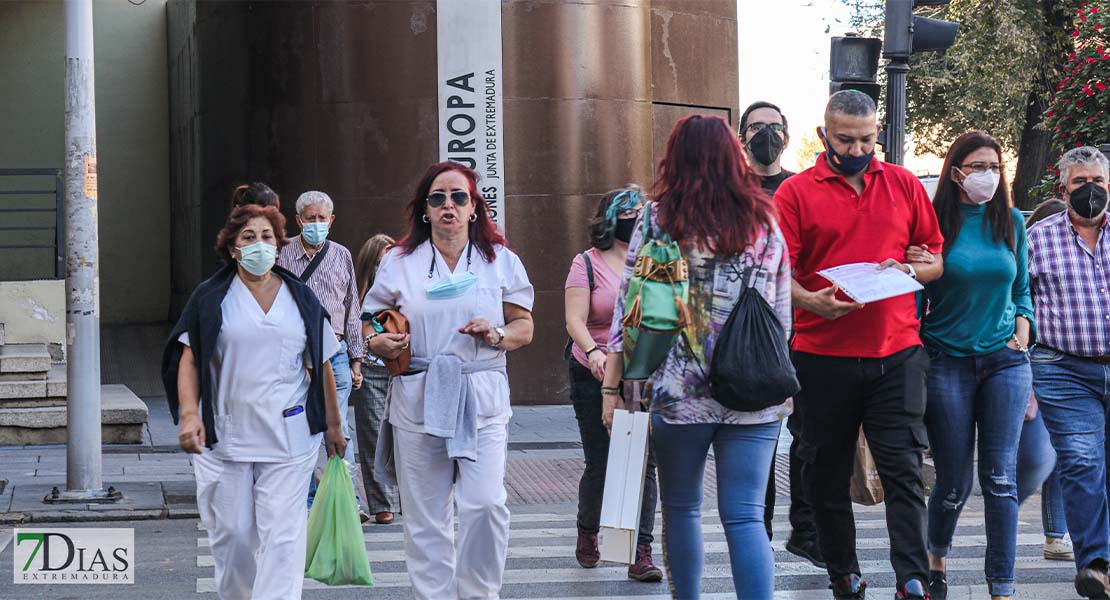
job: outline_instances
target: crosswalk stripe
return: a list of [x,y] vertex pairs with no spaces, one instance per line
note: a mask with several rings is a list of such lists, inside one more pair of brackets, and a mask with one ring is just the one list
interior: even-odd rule
[[[1039,600],[1061,591],[1061,584],[1055,583],[1018,585],[1014,600]],[[774,600],[822,600],[830,595],[827,588],[806,590],[778,591],[774,592]],[[667,594],[639,595],[621,595],[562,597],[548,598],[544,600],[613,600],[618,599],[653,600],[671,600],[671,596]],[[949,598],[984,598],[988,596],[988,589],[986,585],[967,585],[963,586],[949,586]],[[732,591],[722,593],[705,593],[701,595],[702,600],[735,600],[736,596]],[[892,597],[895,592],[894,588],[868,588],[868,595],[878,598]],[[511,596],[504,596],[502,600],[519,600]]]
[[[518,569],[506,569],[504,576],[504,585],[523,584],[531,585],[542,584],[584,584],[628,581],[626,566],[614,567],[600,567],[593,569],[570,568]],[[824,575],[825,571],[803,562],[779,563],[775,567],[775,579],[803,575]],[[374,588],[401,588],[410,586],[410,580],[406,572],[374,572]],[[1030,570],[1038,571],[1045,570],[1068,569],[1069,565],[1045,561],[1038,557],[1018,557],[1015,566],[1017,571]],[[982,573],[983,558],[948,559],[947,565],[949,574],[964,572]],[[731,579],[731,570],[728,562],[705,565],[702,580]],[[866,580],[867,575],[892,572],[889,561],[859,561]],[[214,578],[198,578],[197,592],[214,591]],[[305,589],[342,589],[346,586],[328,586],[312,580],[305,580]],[[1054,584],[1057,591],[1061,584]],[[827,589],[821,595],[828,594]]]
[[[563,528],[510,529],[510,541],[519,540],[551,539],[566,538],[573,540],[577,535],[577,528]],[[364,533],[365,543],[372,544],[403,543],[404,539],[403,531],[376,532],[371,530]],[[859,521],[856,526],[857,530],[866,529],[882,529],[886,527],[885,521],[879,520]],[[722,524],[706,523],[702,526],[703,534],[715,534],[724,533],[724,528]],[[772,531],[785,537],[792,530],[788,524],[776,524]],[[209,548],[209,541],[208,537],[198,538],[198,548]]]
[[[574,558],[574,549],[571,544],[565,545],[535,546],[511,546],[508,550],[508,559],[563,558]],[[367,555],[371,565],[394,562],[404,562],[405,558],[401,548],[386,550],[369,550]],[[984,535],[958,536],[953,539],[953,548],[964,548],[985,547],[987,543],[985,534]],[[889,541],[885,538],[863,538],[857,540],[857,550],[889,549]],[[705,555],[721,554],[728,555],[728,542],[720,541],[703,542]],[[1017,536],[1017,546],[1040,546],[1043,542],[1043,536],[1036,534],[1021,534]],[[202,568],[214,566],[211,555],[199,555],[197,561],[197,566]],[[771,545],[776,552],[785,552],[785,542],[775,540]]]
[[[590,600],[613,599],[660,600],[669,596],[657,594],[661,588],[648,589],[615,585],[629,582],[625,565],[605,563],[594,569],[582,569],[574,566],[575,508],[568,505],[565,512],[520,513],[513,515],[510,527],[510,543],[504,581],[503,598],[510,600],[522,594],[534,595],[533,586],[551,587],[557,596],[581,591],[583,595],[549,600]],[[412,585],[404,569],[403,532],[399,525],[384,527],[370,526],[363,531],[371,566],[383,569],[374,573],[375,588],[390,599]],[[1048,571],[1057,570],[1066,574],[1061,577],[1070,580],[1071,563],[1042,560],[1039,550],[1044,541],[1035,510],[1022,511],[1017,543],[1028,556],[1018,556],[1015,567],[1029,579],[1057,578]],[[790,526],[783,517],[775,521],[776,534],[772,546],[776,552],[775,576],[778,586],[812,586],[825,572],[783,550]],[[857,507],[856,525],[861,534],[879,537],[857,537],[857,549],[875,551],[889,548],[889,539],[880,531],[886,527],[884,509],[880,507]],[[718,538],[705,543],[705,566],[703,574],[709,590],[732,586],[727,543]],[[976,528],[972,534],[954,536],[953,546],[959,548],[984,548],[987,540],[981,529],[983,512],[969,512],[962,514],[960,526]],[[981,580],[983,561],[981,549],[977,556],[948,559],[948,572],[958,578]],[[1068,583],[1024,584],[1019,573],[1016,600],[1055,598]],[[893,569],[886,558],[878,560],[863,560],[860,564],[865,577],[883,577],[888,586]],[[779,590],[774,600],[809,600],[827,597],[828,589],[823,588],[810,590]],[[207,535],[199,528],[197,567],[211,571],[213,566]],[[721,536],[724,530],[714,509],[704,513],[703,533]],[[986,587],[981,586],[952,586],[950,596],[966,598],[986,596]],[[214,593],[216,584],[212,577],[200,577],[196,583],[197,593]],[[341,586],[332,587],[306,579],[304,590],[359,589]],[[713,600],[736,597],[733,592],[705,593],[702,598]],[[662,566],[659,542],[661,515],[657,514],[656,564]],[[878,597],[893,597],[893,591],[875,587],[871,592]],[[558,567],[534,567],[536,559]],[[379,595],[368,590],[371,598]],[[651,592],[645,596],[635,591]]]

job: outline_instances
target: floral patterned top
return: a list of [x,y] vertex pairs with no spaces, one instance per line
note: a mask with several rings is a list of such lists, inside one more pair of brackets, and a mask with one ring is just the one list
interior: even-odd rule
[[[649,409],[671,424],[762,424],[780,420],[790,415],[793,409],[793,399],[754,413],[727,409],[711,397],[708,373],[716,340],[747,283],[751,280],[771,306],[786,331],[790,330],[792,319],[790,264],[784,239],[777,224],[768,231],[765,227],[755,242],[739,255],[721,257],[690,244],[682,244],[683,255],[688,262],[690,277],[689,306],[693,321],[686,331],[689,344],[681,340],[674,345],[666,359],[647,382],[644,393],[649,402]],[[642,226],[638,220],[629,248],[610,332],[609,348],[622,347],[621,321],[625,312],[625,298],[637,256],[643,244]],[[652,203],[652,223],[656,223],[657,205]]]

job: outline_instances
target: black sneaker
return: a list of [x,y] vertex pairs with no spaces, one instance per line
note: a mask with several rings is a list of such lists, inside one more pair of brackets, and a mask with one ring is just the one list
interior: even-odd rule
[[946,573],[942,571],[930,571],[929,592],[931,600],[947,600],[947,588]]
[[1105,570],[1096,565],[1092,565],[1082,569],[1077,573],[1074,583],[1077,593],[1086,598],[1094,600],[1110,600],[1110,581]]
[[806,560],[818,568],[825,569],[827,568],[817,539],[816,534],[803,534],[796,531],[792,531],[791,535],[785,546],[786,551]]
[[867,585],[859,575],[853,573],[833,580],[829,586],[836,600],[865,600],[865,592]]
[[926,591],[926,587],[920,580],[910,580],[901,587],[896,593],[895,600],[931,600],[929,592]]

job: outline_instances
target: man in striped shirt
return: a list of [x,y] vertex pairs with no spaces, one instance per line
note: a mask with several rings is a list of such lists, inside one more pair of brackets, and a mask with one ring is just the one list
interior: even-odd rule
[[[364,344],[361,331],[360,306],[352,256],[349,250],[340,244],[326,240],[335,218],[333,202],[327,194],[317,191],[307,191],[296,200],[297,222],[302,234],[292,238],[280,251],[277,261],[280,266],[301,277],[314,292],[330,317],[335,336],[340,340],[340,351],[330,359],[335,375],[337,394],[343,424],[344,436],[348,441],[346,460],[353,482],[355,464],[350,426],[347,421],[348,401],[352,388],[357,389],[362,385],[361,361],[364,355]],[[318,255],[319,261],[307,278],[303,276]],[[310,508],[316,486],[310,488],[309,503]]]
[[1067,211],[1041,220],[1028,233],[1030,280],[1037,326],[1037,345],[1031,353],[1035,395],[1056,451],[1068,527],[1072,536],[1077,570],[1075,586],[1080,596],[1110,600],[1110,583],[1106,574],[1110,558],[1110,514],[1108,510],[1106,437],[1110,402],[1110,244],[1106,211],[1110,162],[1094,147],[1078,147],[1063,155],[1058,164]]

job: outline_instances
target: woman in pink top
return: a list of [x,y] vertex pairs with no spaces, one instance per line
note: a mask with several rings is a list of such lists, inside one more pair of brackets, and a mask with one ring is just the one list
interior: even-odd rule
[[[598,532],[610,437],[602,420],[601,382],[608,350],[607,341],[630,238],[643,203],[638,186],[631,186],[609,192],[600,202],[589,229],[591,248],[575,257],[565,284],[566,325],[569,336],[570,394],[580,429],[586,466],[580,482],[576,558],[583,568],[593,568],[599,563]],[[628,568],[628,576],[639,581],[660,581],[663,572],[651,562],[652,533],[657,496],[654,455],[649,453],[635,563]]]

